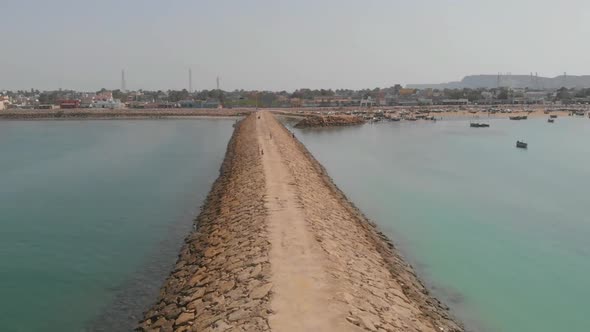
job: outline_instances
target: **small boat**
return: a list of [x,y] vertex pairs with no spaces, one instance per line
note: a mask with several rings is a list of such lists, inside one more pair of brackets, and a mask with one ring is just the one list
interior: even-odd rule
[[470,123],[470,127],[478,128],[489,127],[490,127],[490,125],[485,123],[472,123],[474,122]]
[[549,118],[548,121],[550,123],[554,123],[555,119],[554,121],[554,118]]
[[402,120],[398,117],[392,117],[388,120],[392,121],[396,121],[395,122]]
[[509,119],[512,120],[525,120],[529,117],[525,115],[521,115],[523,116],[510,116]]
[[552,119],[559,117],[555,114],[553,114],[549,116],[551,117],[549,118],[554,118]]
[[519,141],[516,142],[516,147],[519,148],[527,149],[528,145],[527,143]]

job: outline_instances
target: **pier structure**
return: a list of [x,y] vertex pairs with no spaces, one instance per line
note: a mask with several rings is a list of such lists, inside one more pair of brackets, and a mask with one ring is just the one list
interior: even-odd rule
[[156,302],[145,314],[138,327],[140,331],[457,331],[464,330],[450,315],[447,308],[429,294],[412,269],[401,257],[393,245],[346,197],[332,181],[325,170],[301,143],[270,112],[258,112],[250,115],[236,125],[220,172],[195,223],[195,230],[187,238],[176,263]]

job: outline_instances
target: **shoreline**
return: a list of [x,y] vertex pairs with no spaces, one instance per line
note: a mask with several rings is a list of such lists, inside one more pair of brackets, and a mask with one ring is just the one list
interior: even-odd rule
[[101,120],[106,119],[110,120],[137,119],[153,119],[176,118],[224,117],[239,117],[246,116],[255,111],[251,109],[124,109],[120,110],[100,109],[57,109],[55,110],[14,110],[0,111],[0,120],[47,120],[51,119],[60,120]]
[[162,116],[158,117],[154,116],[129,116],[107,117],[89,117],[85,118],[67,117],[51,117],[29,118],[0,118],[0,121],[73,121],[106,121],[119,120],[123,121],[128,120],[169,120],[182,119],[193,120],[208,119],[212,120],[219,119],[235,119],[237,120],[246,116],[247,115],[221,115],[217,116],[207,115],[201,115],[185,116],[179,115],[177,116]]
[[[339,189],[322,166],[299,140],[292,138],[292,134],[268,112],[259,112],[240,121],[231,137],[218,179],[214,183],[195,224],[195,230],[187,236],[177,262],[161,291],[159,300],[146,313],[137,330],[146,331],[223,331],[232,327],[257,331],[278,330],[296,331],[311,326],[353,331],[381,329],[391,331],[464,331],[463,327],[450,314],[447,306],[431,296],[410,265],[404,260],[391,241]],[[317,265],[316,269],[306,270],[306,265],[288,264],[291,259],[310,259],[285,245],[278,235],[299,234],[283,229],[285,225],[278,224],[288,211],[287,218],[296,218],[287,225],[298,225],[301,236],[291,236],[289,242],[306,240],[299,245],[311,246],[304,251],[312,254],[310,262]],[[301,300],[321,310],[301,311],[300,306],[288,306]],[[294,291],[289,289],[295,284],[309,285]],[[299,282],[285,282],[284,278],[299,278]],[[310,287],[321,287],[306,296]],[[319,200],[315,193],[323,195],[324,201]],[[277,195],[276,203],[268,194]]]
[[[255,108],[238,108],[234,109],[123,109],[119,110],[101,109],[66,109],[44,110],[6,110],[0,111],[0,121],[19,120],[101,120],[158,119],[223,118],[243,117],[256,112]],[[561,117],[568,117],[570,112],[557,109],[547,109],[543,107],[536,107],[529,110],[515,110],[509,113],[501,113],[489,114],[476,107],[477,113],[470,113],[467,108],[457,107],[445,107],[442,112],[434,112],[417,108],[383,107],[384,111],[398,115],[404,111],[413,116],[421,114],[427,114],[439,120],[453,119],[478,120],[508,118],[512,116],[526,115],[530,118],[547,117],[551,114],[555,114]],[[348,107],[343,109],[327,108],[294,108],[290,109],[270,108],[260,110],[271,112],[275,115],[298,118],[304,120],[313,117],[327,117],[350,116],[344,113],[356,110],[362,110],[361,115],[371,114],[381,108],[365,109]],[[549,114],[544,114],[545,110],[549,110]]]
[[[569,117],[569,111],[556,110],[552,110],[547,114],[544,113],[546,109],[536,109],[532,111],[513,111],[509,113],[500,113],[490,114],[486,112],[480,111],[476,113],[471,113],[467,110],[460,109],[458,106],[441,112],[427,112],[421,113],[432,116],[438,120],[456,119],[473,120],[498,119],[508,118],[512,116],[517,116],[526,115],[530,118],[547,117],[551,114],[561,117]],[[342,115],[345,110],[340,110],[334,111],[330,109],[317,110],[303,109],[289,111],[285,110],[277,110],[271,109],[272,113],[280,116],[304,119],[313,116],[326,116],[330,112],[335,112],[336,115]],[[382,109],[398,115],[401,110],[409,111],[409,114],[414,116],[420,114],[418,109],[411,110],[411,109],[392,108],[385,107]],[[371,114],[377,110],[377,108],[370,110],[363,110],[359,115]],[[417,121],[430,121],[432,120],[417,119]],[[584,118],[581,116],[570,116],[573,117]],[[403,119],[400,121],[408,121]]]

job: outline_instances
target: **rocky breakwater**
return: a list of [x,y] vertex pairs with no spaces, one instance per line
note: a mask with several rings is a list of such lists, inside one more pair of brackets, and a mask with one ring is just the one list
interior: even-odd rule
[[137,329],[143,331],[224,331],[234,327],[249,331],[264,331],[269,329],[267,318],[269,313],[270,279],[269,247],[265,219],[264,195],[265,181],[255,133],[256,127],[256,117],[250,116],[238,124],[230,141],[219,177],[214,184],[195,223],[195,231],[187,237],[174,269],[163,287],[157,303],[146,312]]
[[454,332],[463,331],[462,326],[453,319],[444,305],[430,295],[409,265],[405,262],[385,236],[350,202],[331,180],[324,169],[295,137],[267,111],[248,116],[238,124],[230,141],[220,176],[214,185],[196,222],[196,229],[187,239],[174,269],[163,287],[157,303],[146,312],[137,330],[146,331],[402,331]]
[[297,128],[304,128],[323,127],[344,126],[348,126],[364,124],[366,121],[359,117],[351,115],[314,115],[306,117],[300,121],[294,126]]
[[[431,296],[416,275],[412,267],[404,261],[393,245],[346,197],[332,181],[325,170],[299,141],[269,113],[263,113],[260,128],[268,127],[263,135],[264,157],[275,161],[275,170],[281,167],[285,170],[281,176],[285,190],[292,193],[305,230],[300,237],[307,237],[307,241],[297,242],[287,235],[295,233],[293,220],[281,235],[281,241],[274,239],[272,233],[280,219],[273,222],[274,209],[269,214],[269,218],[272,247],[271,256],[272,279],[275,286],[271,305],[274,313],[270,318],[271,327],[277,331],[291,330],[354,331],[463,331],[462,325],[454,320],[449,313],[447,307]],[[307,266],[289,270],[290,275],[307,273],[309,282],[318,287],[314,293],[306,294],[306,290],[313,286],[302,287],[291,293],[285,291],[289,283],[283,285],[276,274],[281,261],[273,260],[273,252],[286,246],[284,239],[298,245],[290,255],[314,254],[314,259]],[[311,308],[316,300],[320,305],[306,312],[305,321],[294,328],[292,323],[296,317],[293,313],[297,308],[288,309],[278,301],[283,297],[283,303],[296,303],[304,294],[306,298],[302,303]],[[272,194],[277,206],[289,208],[290,195]],[[323,321],[324,325],[311,323],[314,319]],[[281,323],[280,315],[283,321],[290,321],[291,325]],[[305,286],[304,278],[298,281]],[[276,163],[280,159],[280,167]]]

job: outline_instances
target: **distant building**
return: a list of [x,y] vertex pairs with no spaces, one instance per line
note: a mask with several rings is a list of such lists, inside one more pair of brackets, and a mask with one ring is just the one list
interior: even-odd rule
[[418,101],[416,100],[401,100],[397,102],[398,105],[403,106],[416,106],[418,105]]
[[314,102],[316,101],[310,100],[305,99],[303,100],[302,101],[302,106],[305,107],[318,107],[320,106],[319,103]]
[[178,104],[170,102],[159,102],[157,108],[162,108],[166,109],[170,108],[174,108],[178,107]]
[[0,96],[0,110],[4,110],[8,108],[7,107],[9,103],[9,97],[7,96]]
[[108,91],[105,91],[98,93],[94,96],[93,95],[93,100],[90,106],[91,108],[112,109],[121,109],[125,107],[125,104],[118,99],[114,99],[112,92]]
[[94,99],[97,101],[108,101],[113,100],[113,97],[112,92],[108,91],[102,91],[104,92],[97,93],[95,97],[94,95]]
[[124,104],[119,101],[121,100],[116,99],[112,99],[110,100],[97,100],[92,104],[92,108],[111,109],[119,109],[124,108]]
[[481,93],[481,97],[486,100],[490,100],[493,99],[494,96],[492,92],[486,91],[482,91]]
[[90,108],[94,102],[94,97],[82,97],[80,101],[80,108]]
[[145,109],[146,107],[146,103],[142,102],[137,102],[133,101],[128,103],[128,107],[134,109]]
[[417,101],[419,105],[433,105],[433,100],[430,98],[418,98]]
[[334,107],[349,106],[353,106],[353,102],[352,98],[348,97],[332,96],[317,96],[313,98],[315,104],[319,105],[321,107]]
[[417,89],[405,88],[403,88],[399,90],[399,95],[403,97],[406,96],[410,96],[416,93],[417,91]]
[[56,109],[60,106],[57,105],[49,104],[42,104],[38,106],[38,109],[46,109],[51,110]]
[[220,102],[217,100],[208,100],[204,102],[203,101],[202,107],[205,108],[220,108],[221,106]]
[[302,106],[302,102],[301,98],[292,98],[289,100],[291,108],[292,107],[300,107]]
[[444,105],[465,105],[469,104],[469,103],[468,99],[460,98],[462,99],[444,99],[440,102]]
[[80,100],[63,100],[59,102],[59,107],[62,109],[71,109],[80,108]]
[[178,105],[182,108],[220,108],[221,106],[220,102],[217,100],[211,99],[209,100],[204,101],[198,100],[183,100],[178,102]]
[[390,93],[389,93],[385,95],[384,99],[387,106],[393,106],[397,104],[398,96],[394,94]]
[[360,107],[371,107],[376,105],[376,100],[372,99],[369,95],[367,98],[361,100],[360,103]]
[[544,103],[547,96],[547,93],[544,91],[528,91],[524,93],[524,96],[526,103],[531,104],[542,104]]
[[179,104],[181,108],[201,108],[202,102],[203,101],[195,100],[182,100],[177,103]]

